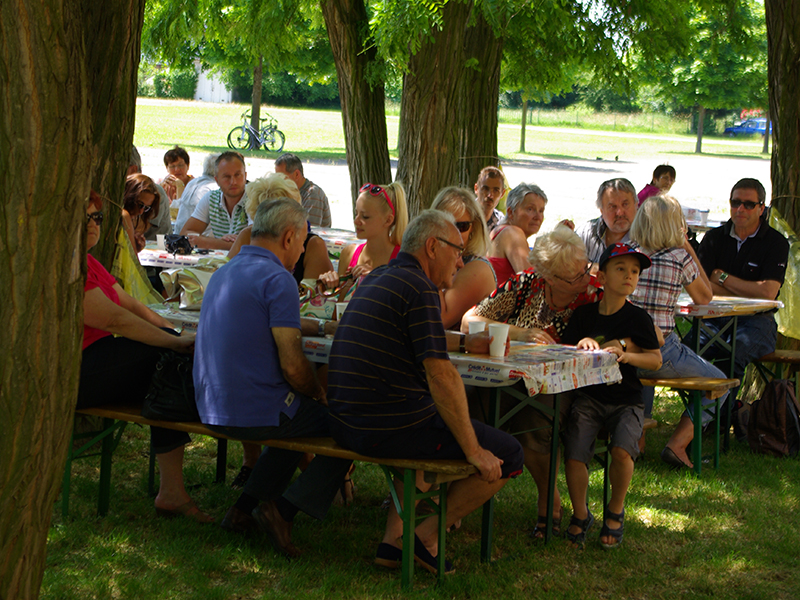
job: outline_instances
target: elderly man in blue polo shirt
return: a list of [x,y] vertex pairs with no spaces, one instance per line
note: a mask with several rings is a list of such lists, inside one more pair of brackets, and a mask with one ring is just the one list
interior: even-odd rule
[[[299,307],[296,283],[290,271],[300,256],[307,233],[306,212],[296,201],[287,198],[259,205],[253,224],[251,245],[243,246],[239,254],[214,274],[205,293],[196,342],[194,377],[198,410],[202,421],[212,429],[242,440],[258,440],[330,435],[325,393],[302,349]],[[278,551],[289,557],[297,556],[300,551],[290,542],[293,517],[300,510],[318,519],[324,518],[350,466],[351,461],[323,456],[317,456],[287,490],[303,453],[268,447],[261,455],[240,497],[223,519],[222,527],[243,534],[256,527],[266,532]]]
[[[461,238],[451,214],[432,210],[422,212],[406,229],[398,256],[366,277],[356,291],[336,331],[329,364],[329,404],[331,412],[331,435],[342,445],[367,456],[409,458],[465,459],[477,467],[479,473],[450,485],[447,498],[447,523],[448,527],[487,501],[522,469],[523,455],[520,445],[512,436],[469,418],[464,386],[447,353],[459,348],[459,342],[472,343],[456,333],[446,334],[442,324],[439,291],[450,286],[462,259]],[[437,537],[437,518],[431,516],[416,527],[415,559],[426,569],[436,571]],[[397,542],[403,527],[392,505],[384,539],[377,550],[376,563],[388,567],[397,567],[402,556]]]

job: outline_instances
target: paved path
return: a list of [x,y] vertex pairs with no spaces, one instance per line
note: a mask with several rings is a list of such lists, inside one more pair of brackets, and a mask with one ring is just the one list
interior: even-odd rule
[[[532,159],[524,162],[510,162],[503,165],[511,187],[523,181],[538,183],[547,194],[549,198],[543,230],[550,229],[563,218],[571,218],[578,224],[599,214],[595,206],[596,190],[602,181],[616,177],[627,177],[639,191],[649,180],[656,165],[666,162],[676,167],[677,180],[671,192],[684,206],[711,210],[711,219],[726,219],[728,215],[727,202],[731,186],[741,177],[756,177],[770,190],[770,164],[768,160],[709,156],[691,156],[666,154],[647,159],[632,161],[620,161]],[[334,228],[352,229],[349,173],[345,164],[310,163],[305,165],[305,174],[325,190],[331,202]],[[146,174],[159,178],[164,175],[163,154],[167,149],[142,148],[143,169]],[[253,180],[273,170],[273,158],[246,158],[248,178]],[[198,174],[205,154],[191,151],[191,173]],[[655,137],[645,134],[591,131],[593,135],[606,134],[610,137]],[[587,130],[554,129],[565,135],[587,135]]]

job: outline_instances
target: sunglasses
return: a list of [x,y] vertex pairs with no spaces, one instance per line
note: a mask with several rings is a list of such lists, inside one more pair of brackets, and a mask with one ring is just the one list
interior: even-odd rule
[[465,249],[464,247],[460,246],[449,241],[443,238],[437,236],[436,239],[441,242],[457,250],[459,258],[461,256],[462,256]]
[[584,271],[573,279],[567,279],[554,274],[554,277],[566,283],[571,285],[576,283],[585,277],[590,274],[592,264],[590,261],[587,265]]
[[463,233],[469,231],[472,225],[472,221],[459,221],[455,222],[455,224],[459,232]]
[[382,195],[385,199],[391,210],[393,215],[395,215],[395,208],[392,202],[384,188],[378,185],[374,185],[370,183],[366,183],[360,188],[359,192],[368,191],[370,195],[378,197]]
[[99,226],[103,224],[104,214],[101,212],[96,212],[86,215],[87,219],[87,225],[90,221],[94,221],[95,224]]
[[743,206],[748,210],[753,210],[756,206],[760,206],[762,204],[759,202],[748,201],[744,201],[737,199],[730,199],[730,207],[734,209]]
[[151,210],[152,206],[147,205],[142,202],[137,200],[136,202],[137,206],[141,209],[143,213],[147,213]]

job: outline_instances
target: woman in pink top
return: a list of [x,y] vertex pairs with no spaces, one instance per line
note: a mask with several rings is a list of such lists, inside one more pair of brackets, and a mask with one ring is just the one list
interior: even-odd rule
[[497,286],[501,286],[515,274],[531,267],[528,257],[530,251],[527,239],[538,232],[543,221],[547,197],[541,188],[534,184],[523,183],[510,190],[506,205],[507,215],[505,221],[492,231],[490,247],[487,256],[493,267],[497,277]]
[[[87,255],[87,279],[85,285],[83,350],[77,404],[77,408],[86,408],[111,403],[126,405],[141,403],[147,391],[161,353],[166,349],[184,353],[193,352],[195,335],[179,335],[174,332],[172,324],[127,294],[101,264],[92,255]],[[183,515],[203,523],[211,522],[214,518],[199,510],[187,493],[183,483],[182,467],[184,448],[189,439],[187,434],[173,430],[151,427],[151,441],[161,472],[159,491],[154,503],[158,516],[169,517]],[[87,211],[87,248],[91,249],[98,242],[103,218],[101,197],[92,191]]]
[[387,263],[398,254],[403,234],[408,223],[408,215],[405,191],[401,183],[395,182],[387,186],[383,186],[367,183],[361,187],[356,203],[354,225],[357,238],[367,240],[360,245],[350,244],[342,250],[338,265],[338,272],[332,271],[322,274],[319,279],[327,289],[336,289],[344,276],[352,276],[352,280],[343,286],[339,298],[344,299],[348,294],[353,281],[357,281],[372,270]]

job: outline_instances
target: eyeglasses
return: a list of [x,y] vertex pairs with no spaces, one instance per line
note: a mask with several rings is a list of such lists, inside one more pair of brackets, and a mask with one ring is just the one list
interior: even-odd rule
[[554,277],[566,283],[571,285],[576,283],[585,277],[590,274],[592,264],[590,261],[583,272],[574,278],[570,280],[559,276],[559,275],[554,274]]
[[95,224],[99,226],[103,224],[104,214],[101,212],[97,212],[93,213],[87,213],[86,218],[87,216],[87,226],[90,221],[94,221]]
[[382,195],[385,199],[391,210],[393,215],[395,215],[395,208],[388,194],[383,187],[369,183],[365,183],[360,189],[359,192],[368,191],[370,195],[378,197]]
[[730,199],[730,207],[733,209],[739,208],[740,206],[744,206],[748,210],[753,210],[756,206],[760,206],[762,204],[759,202],[748,201],[744,201],[737,199]]
[[136,203],[142,211],[143,213],[147,213],[151,210],[152,206],[147,205],[142,202],[137,200]]
[[463,233],[468,231],[471,227],[473,222],[469,221],[456,221],[455,224],[458,231]]
[[457,250],[459,258],[463,255],[465,248],[449,241],[443,238],[437,236],[436,239],[441,242]]

